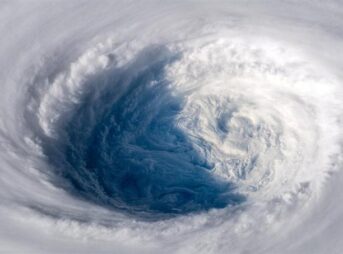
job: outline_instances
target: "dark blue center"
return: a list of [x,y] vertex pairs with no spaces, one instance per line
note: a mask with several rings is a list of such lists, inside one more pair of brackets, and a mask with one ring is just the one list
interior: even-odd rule
[[147,214],[155,214],[173,215],[206,210],[213,208],[221,208],[242,202],[244,198],[235,192],[232,184],[217,178],[211,172],[212,165],[196,151],[186,133],[179,129],[176,124],[176,120],[183,106],[183,96],[173,96],[168,87],[169,83],[165,79],[164,70],[166,65],[172,61],[165,50],[153,48],[145,51],[132,62],[123,67],[115,69],[91,80],[94,90],[89,92],[78,107],[73,116],[62,128],[59,143],[52,147],[47,147],[46,152],[58,171],[59,175],[69,183],[70,191],[74,194],[93,202],[136,215]]

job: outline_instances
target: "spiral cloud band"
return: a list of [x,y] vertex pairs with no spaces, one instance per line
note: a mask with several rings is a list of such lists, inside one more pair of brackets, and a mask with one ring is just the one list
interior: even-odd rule
[[0,8],[0,79],[1,83],[0,108],[0,253],[265,253],[343,253],[343,198],[341,191],[343,180],[343,74],[343,5],[338,1],[154,1],[0,1]]

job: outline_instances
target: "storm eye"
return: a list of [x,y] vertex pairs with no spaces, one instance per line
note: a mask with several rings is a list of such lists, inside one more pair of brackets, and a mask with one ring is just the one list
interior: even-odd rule
[[[59,126],[56,147],[45,146],[45,152],[57,172],[70,185],[68,189],[73,195],[88,201],[140,217],[144,216],[165,217],[222,208],[239,204],[245,200],[244,196],[238,193],[234,184],[213,174],[213,165],[195,145],[187,132],[178,125],[185,101],[182,95],[173,95],[164,69],[175,61],[176,57],[171,58],[169,51],[153,48],[143,51],[135,60],[122,67],[107,72],[105,78],[99,77],[91,80],[90,87],[100,87],[104,88],[94,99],[92,91],[84,95],[77,107],[67,121]],[[147,64],[147,56],[155,55],[150,64]],[[99,84],[105,80],[107,84]],[[207,149],[211,149],[209,143]]]

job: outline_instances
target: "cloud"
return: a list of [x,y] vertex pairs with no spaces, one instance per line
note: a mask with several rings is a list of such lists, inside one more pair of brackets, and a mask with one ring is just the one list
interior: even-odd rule
[[322,2],[316,1],[249,1],[151,1],[147,2],[105,1],[100,3],[89,1],[5,1],[1,3],[0,79],[1,89],[0,108],[0,252],[64,253],[74,252],[99,253],[161,253],[247,253],[339,253],[343,247],[339,240],[343,229],[340,222],[343,211],[340,189],[342,181],[342,136],[341,124],[343,119],[342,54],[342,5],[337,1]]

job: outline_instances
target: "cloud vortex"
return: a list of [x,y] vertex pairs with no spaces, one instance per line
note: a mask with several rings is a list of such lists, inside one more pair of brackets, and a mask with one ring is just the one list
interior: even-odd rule
[[338,1],[290,1],[53,1],[4,1],[0,3],[0,31],[3,38],[0,43],[1,118],[0,129],[0,252],[38,253],[168,253],[341,253],[343,246],[341,242],[343,208],[340,187],[342,183],[343,93],[342,77],[343,5]]

